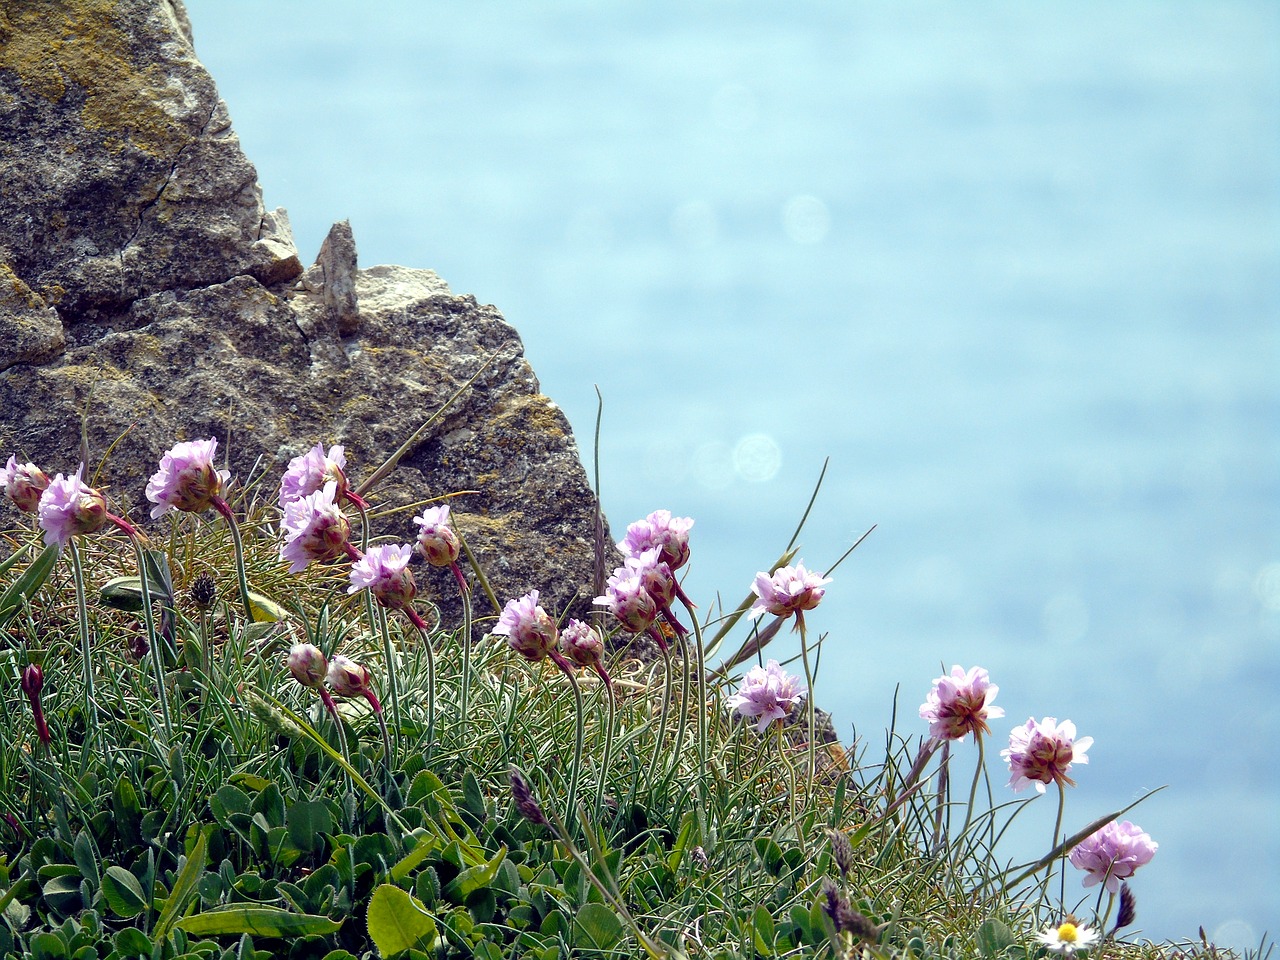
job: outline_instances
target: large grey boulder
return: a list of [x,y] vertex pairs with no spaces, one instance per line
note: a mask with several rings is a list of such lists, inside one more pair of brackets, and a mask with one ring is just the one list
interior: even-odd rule
[[[345,444],[352,479],[358,483],[434,415],[436,420],[373,494],[379,507],[401,506],[464,490],[452,503],[458,523],[500,598],[539,588],[549,608],[584,613],[593,592],[595,504],[569,426],[558,406],[541,394],[516,332],[493,308],[456,294],[431,271],[392,266],[359,269],[350,228],[336,223],[313,266],[304,272],[283,210],[265,211],[254,169],[243,154],[212,80],[195,55],[185,11],[177,0],[26,0],[0,5],[0,410],[0,455],[15,452],[53,472],[75,470],[83,430],[100,483],[117,504],[146,526],[145,481],[175,440],[218,436],[241,487],[269,499],[288,460],[320,441]],[[406,542],[416,531],[407,512],[389,517],[376,531]],[[452,582],[429,577],[448,607]]]

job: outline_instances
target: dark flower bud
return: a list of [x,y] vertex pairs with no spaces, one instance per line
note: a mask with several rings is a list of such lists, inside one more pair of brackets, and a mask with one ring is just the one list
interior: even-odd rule
[[534,797],[530,786],[520,770],[514,765],[509,765],[509,773],[513,798],[521,815],[534,824],[549,826],[548,822],[540,807]]
[[193,604],[202,611],[206,611],[212,608],[217,596],[216,580],[207,572],[202,572],[193,581],[190,588],[190,596]]

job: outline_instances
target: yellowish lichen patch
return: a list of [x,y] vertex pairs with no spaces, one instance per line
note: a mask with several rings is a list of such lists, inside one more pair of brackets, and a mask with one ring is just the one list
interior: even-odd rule
[[0,6],[0,69],[14,72],[24,88],[54,103],[62,100],[73,85],[85,94],[81,117],[85,129],[106,131],[105,146],[116,152],[128,143],[153,156],[172,158],[191,137],[181,123],[159,105],[175,98],[168,72],[158,65],[140,65],[134,61],[126,34],[120,29],[114,0],[30,0],[26,3]]

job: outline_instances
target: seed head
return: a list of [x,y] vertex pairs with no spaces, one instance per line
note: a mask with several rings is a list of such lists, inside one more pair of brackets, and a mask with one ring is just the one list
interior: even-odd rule
[[192,582],[190,588],[190,597],[192,602],[199,610],[206,611],[212,608],[217,596],[217,585],[212,575],[207,572],[201,572]]

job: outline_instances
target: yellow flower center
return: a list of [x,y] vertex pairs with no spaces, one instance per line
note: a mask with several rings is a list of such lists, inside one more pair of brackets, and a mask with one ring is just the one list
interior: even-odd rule
[[1060,941],[1068,943],[1075,943],[1078,939],[1077,927],[1073,923],[1067,922],[1061,925],[1058,929],[1057,934]]

